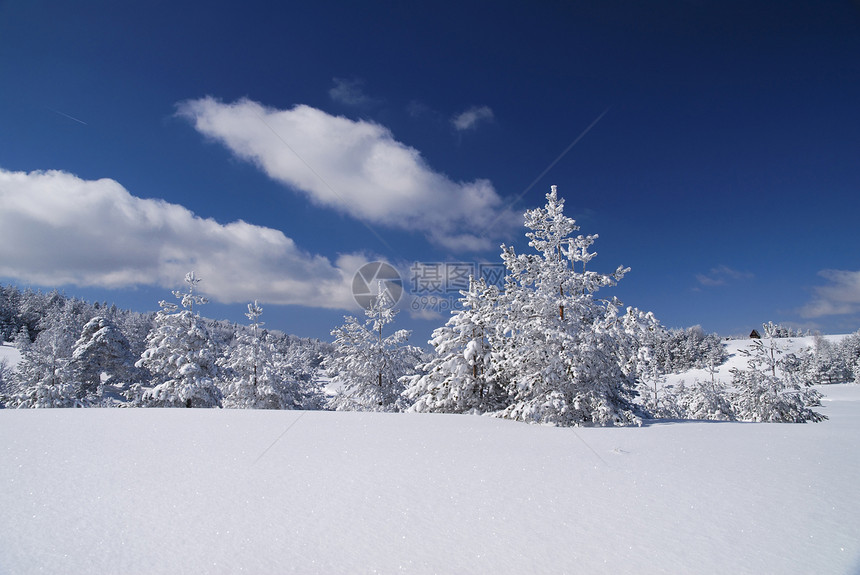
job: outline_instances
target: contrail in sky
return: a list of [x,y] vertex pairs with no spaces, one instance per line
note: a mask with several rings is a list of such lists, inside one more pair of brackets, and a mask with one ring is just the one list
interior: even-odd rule
[[81,124],[85,125],[89,125],[87,123],[81,120],[62,112],[49,107],[47,107],[49,110],[63,116]]

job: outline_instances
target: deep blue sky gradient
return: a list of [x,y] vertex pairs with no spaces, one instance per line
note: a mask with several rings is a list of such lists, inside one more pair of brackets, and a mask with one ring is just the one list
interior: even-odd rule
[[[803,311],[829,284],[823,269],[860,273],[860,3],[847,1],[797,2],[758,1],[442,2],[424,5],[408,2],[71,2],[16,0],[0,3],[0,168],[11,171],[63,170],[85,179],[112,178],[137,197],[163,199],[224,224],[238,219],[283,231],[305,250],[333,259],[340,253],[364,250],[389,261],[498,261],[498,250],[454,254],[429,243],[421,233],[374,227],[385,243],[351,216],[320,207],[202,135],[176,113],[178,102],[210,96],[229,103],[244,97],[279,110],[304,103],[332,115],[369,120],[388,128],[397,140],[418,150],[429,167],[455,181],[490,180],[498,193],[520,211],[539,206],[553,183],[585,233],[599,233],[593,269],[609,272],[622,264],[633,269],[609,295],[656,314],[670,328],[695,325],[726,335],[746,333],[768,319],[834,334],[860,328],[860,293],[835,285],[847,304],[842,313],[815,316]],[[267,325],[300,335],[326,338],[347,311],[262,304]],[[35,286],[149,311],[170,294],[163,288],[144,285],[120,290],[49,285]],[[490,107],[494,118],[457,131],[450,119],[472,106]],[[403,312],[397,326],[414,329],[419,345],[445,320],[412,320]],[[244,305],[211,304],[205,315],[243,321]],[[351,84],[364,99],[348,104],[329,95],[339,80]],[[601,120],[530,189],[524,190],[604,111]],[[520,232],[505,241],[527,249]],[[2,281],[31,286],[26,278],[6,277]]]

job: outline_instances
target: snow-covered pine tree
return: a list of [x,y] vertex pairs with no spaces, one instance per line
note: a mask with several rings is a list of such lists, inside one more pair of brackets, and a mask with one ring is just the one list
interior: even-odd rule
[[380,282],[377,296],[365,313],[367,320],[361,325],[354,316],[345,316],[345,324],[333,330],[335,350],[333,355],[327,357],[324,364],[334,386],[340,387],[329,403],[329,407],[338,410],[371,411],[399,411],[404,407],[400,396],[404,388],[401,378],[411,372],[420,359],[419,351],[405,344],[410,334],[409,330],[399,330],[383,338],[383,328],[392,322],[397,312],[393,307],[394,303],[388,291]]
[[81,327],[72,305],[67,302],[60,302],[47,309],[38,324],[39,334],[31,345],[22,344],[20,349],[22,358],[16,369],[15,374],[17,392],[9,399],[8,406],[18,408],[44,408],[83,407],[78,386],[74,384],[72,372],[69,367],[74,339],[74,334],[80,332]]
[[711,382],[715,383],[716,374],[719,367],[727,360],[727,353],[721,343],[720,345],[711,347],[706,351],[704,359],[705,368],[711,376]]
[[273,346],[274,369],[282,380],[295,382],[298,389],[297,396],[301,402],[301,409],[316,410],[325,409],[328,399],[325,393],[323,379],[319,377],[324,370],[322,366],[324,358],[333,352],[333,346],[327,342],[296,337],[275,332],[268,332],[265,339]]
[[845,368],[846,381],[853,381],[860,380],[860,369],[857,368],[860,366],[860,330],[845,337],[838,346],[840,359]]
[[508,383],[511,402],[497,415],[517,420],[564,425],[626,425],[639,423],[632,400],[635,395],[634,378],[622,370],[624,351],[619,349],[618,300],[596,300],[594,294],[601,288],[613,286],[628,270],[620,266],[612,275],[586,271],[585,266],[596,254],[588,250],[598,236],[571,236],[579,229],[574,220],[563,215],[563,200],[558,198],[556,186],[552,186],[545,207],[525,212],[527,235],[537,254],[516,254],[513,248],[503,246],[502,258],[508,272],[505,291],[500,300],[506,312],[503,322],[504,348],[495,353],[494,361]]
[[741,350],[747,358],[748,369],[743,370],[736,368],[732,369],[732,381],[733,389],[730,394],[732,410],[736,418],[743,421],[772,422],[793,422],[798,423],[810,421],[817,422],[828,418],[810,408],[820,404],[821,394],[812,388],[790,381],[776,372],[780,364],[779,356],[782,352],[765,323],[764,328],[764,338],[754,339],[751,344],[752,350]]
[[205,298],[193,292],[199,280],[192,272],[185,276],[188,292],[173,291],[174,295],[180,300],[181,306],[164,301],[160,302],[161,310],[155,314],[154,326],[147,337],[147,348],[135,366],[148,369],[152,377],[152,387],[143,392],[142,400],[145,405],[160,407],[220,407],[222,394],[216,383],[218,372],[216,361],[217,353],[204,324],[198,315],[194,315],[190,310],[195,303],[199,305],[208,302]]
[[17,328],[14,315],[16,306],[14,300],[17,296],[16,291],[11,286],[7,287],[0,284],[0,343],[11,341],[17,332]]
[[435,356],[420,368],[425,373],[405,377],[404,397],[412,404],[409,410],[418,412],[483,413],[503,409],[507,403],[507,390],[497,378],[492,359],[492,342],[497,341],[496,328],[499,324],[497,301],[500,293],[496,286],[488,286],[483,278],[477,281],[470,279],[469,289],[460,291],[462,308],[454,312],[446,324],[433,332],[430,342],[435,351]]
[[29,331],[26,324],[23,324],[15,336],[14,341],[15,346],[19,352],[23,353],[32,343]]
[[12,391],[12,386],[11,382],[13,370],[9,364],[8,360],[5,356],[0,359],[0,407],[5,406]]
[[725,385],[719,381],[704,382],[697,380],[690,386],[686,386],[683,381],[675,386],[670,386],[664,389],[665,394],[660,406],[660,417],[664,417],[699,420],[731,421],[735,419],[728,391]]
[[302,404],[299,382],[283,369],[276,359],[277,351],[260,329],[263,324],[259,319],[263,310],[256,301],[248,304],[248,311],[246,315],[250,321],[251,333],[243,332],[238,334],[234,345],[230,347],[218,362],[222,369],[225,391],[223,406],[231,408],[260,409],[300,409]]
[[111,320],[105,317],[98,316],[92,319],[83,326],[80,337],[74,344],[70,365],[74,378],[80,385],[80,395],[96,402],[101,395],[102,379],[109,386],[120,388],[133,382],[135,375],[134,361],[128,340]]
[[645,410],[655,417],[660,417],[661,410],[659,395],[665,381],[665,376],[654,349],[659,345],[664,330],[652,312],[644,312],[636,308],[628,307],[627,311],[620,321],[621,332],[618,336],[619,361],[625,374],[634,376]]

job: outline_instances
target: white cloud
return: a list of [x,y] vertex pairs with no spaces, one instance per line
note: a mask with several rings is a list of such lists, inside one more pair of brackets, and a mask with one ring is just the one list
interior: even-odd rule
[[731,282],[746,280],[754,277],[752,273],[738,271],[724,265],[720,265],[710,270],[707,274],[696,274],[696,279],[701,285],[710,287],[726,285]]
[[816,318],[831,315],[846,315],[860,313],[860,271],[831,270],[820,270],[819,275],[828,280],[830,285],[814,287],[814,299],[800,310],[801,315],[806,318]]
[[329,91],[330,98],[335,101],[349,106],[358,107],[363,107],[371,105],[377,102],[374,98],[369,97],[364,91],[364,81],[356,79],[351,80],[339,78],[333,78],[334,85]]
[[492,110],[485,105],[480,107],[473,107],[459,114],[452,118],[452,122],[456,129],[460,131],[474,129],[479,122],[484,121],[492,121],[494,117]]
[[430,168],[417,150],[396,140],[388,129],[378,124],[334,116],[303,104],[288,110],[275,110],[246,99],[227,104],[208,97],[178,104],[179,114],[191,121],[199,132],[223,144],[239,157],[256,164],[271,178],[303,193],[314,203],[335,209],[370,224],[415,231],[425,234],[433,242],[451,249],[493,249],[505,234],[522,225],[521,216],[510,211],[489,181],[456,182]]
[[336,309],[354,309],[350,288],[352,276],[365,260],[359,255],[343,255],[335,262],[303,251],[280,231],[237,221],[226,225],[196,216],[186,208],[160,200],[136,198],[113,179],[84,180],[63,171],[30,172],[0,171],[0,275],[47,286],[66,284],[115,288],[146,284],[174,288],[191,269],[204,279],[203,292],[212,299],[225,303],[241,303],[254,299],[273,304],[293,304]]

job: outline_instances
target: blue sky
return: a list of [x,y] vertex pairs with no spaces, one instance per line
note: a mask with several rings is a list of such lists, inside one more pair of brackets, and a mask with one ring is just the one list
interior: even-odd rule
[[354,273],[366,261],[387,260],[408,279],[397,327],[413,329],[420,345],[447,315],[411,309],[409,270],[413,263],[497,263],[501,242],[526,250],[520,213],[540,205],[553,183],[584,233],[599,234],[592,269],[608,272],[623,264],[633,269],[609,294],[655,314],[667,327],[701,326],[724,335],[742,334],[768,320],[835,334],[860,328],[860,198],[860,5],[856,2],[633,2],[405,3],[67,2],[11,0],[0,6],[0,280],[151,311],[194,268],[212,302],[203,314],[243,322],[246,302],[259,298],[268,327],[325,339],[346,313],[360,313],[349,292]]

